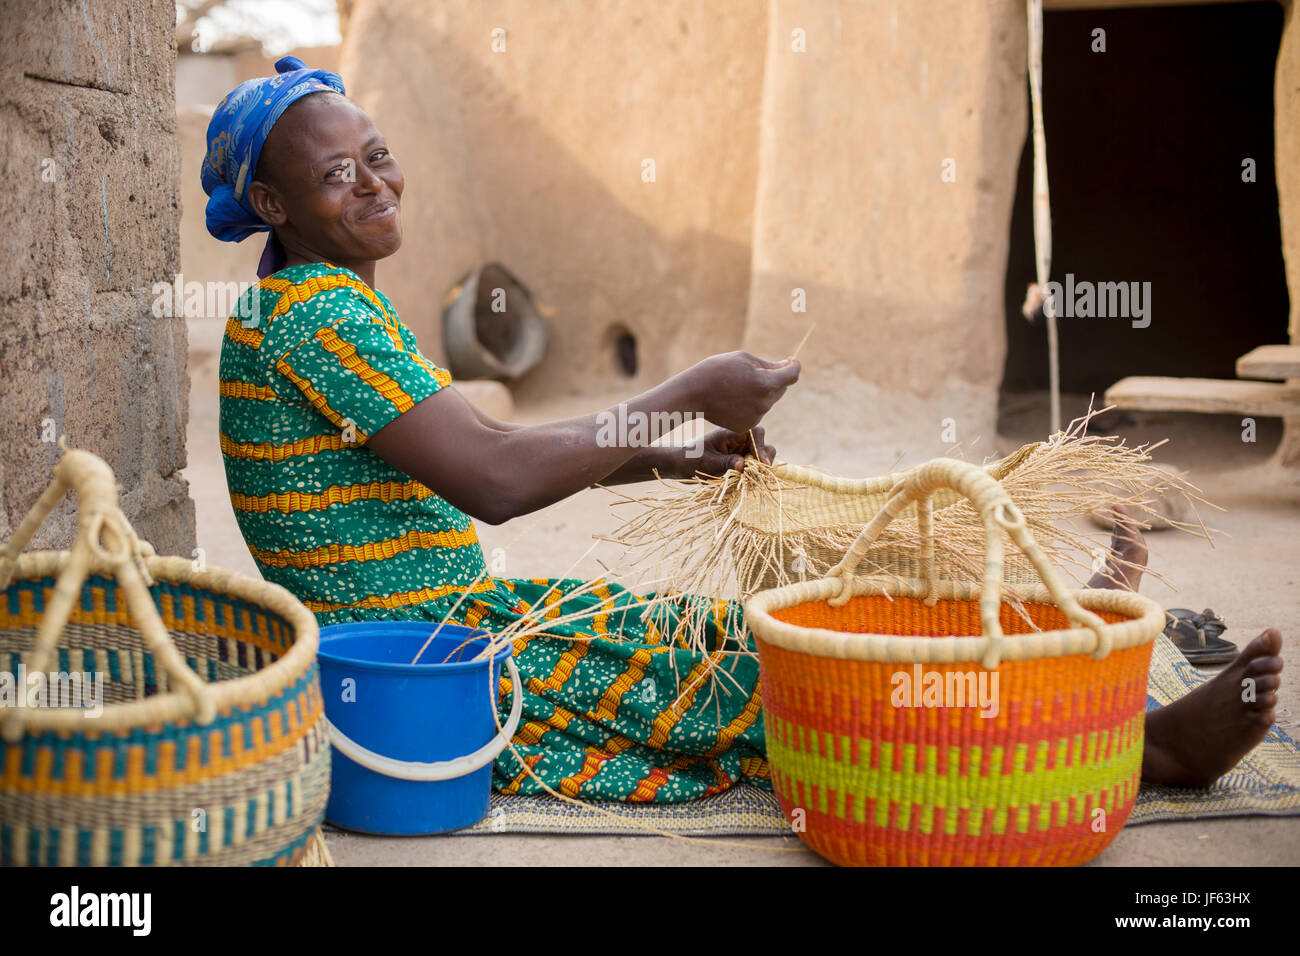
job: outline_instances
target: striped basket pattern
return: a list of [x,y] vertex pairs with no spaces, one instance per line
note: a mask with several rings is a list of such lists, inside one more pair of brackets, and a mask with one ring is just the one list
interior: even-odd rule
[[[75,572],[82,536],[71,552],[35,552],[15,557],[12,544],[0,558],[0,575],[7,583],[0,598],[0,672],[16,678],[24,667],[48,674],[48,705],[0,711],[0,866],[246,865],[299,865],[324,859],[318,833],[328,795],[330,760],[316,660],[317,631],[314,617],[284,589],[221,569],[194,567],[188,559],[154,556],[120,518],[117,541],[101,542],[109,558],[90,552],[87,575],[64,593],[72,600],[59,607],[59,590]],[[97,687],[102,713],[55,706],[54,675],[76,675]],[[62,619],[55,647],[49,639],[43,665],[41,632],[53,616]],[[166,644],[142,622],[142,599],[151,607]],[[140,571],[136,598],[122,570],[129,566]],[[94,504],[74,477],[84,513]]]
[[[758,645],[768,753],[775,793],[793,828],[812,849],[836,863],[851,865],[1074,865],[1091,859],[1110,843],[1129,817],[1137,795],[1143,747],[1144,707],[1151,645],[1164,620],[1156,602],[1125,591],[1065,590],[997,481],[964,463],[941,459],[912,473],[828,578],[761,592],[746,601],[746,618]],[[988,529],[985,582],[981,585],[943,580],[925,555],[925,576],[884,593],[880,585],[852,577],[852,570],[893,515],[937,487],[958,487],[979,506]],[[1026,590],[1021,613],[1000,600],[1002,531],[1009,532],[1046,583]]]

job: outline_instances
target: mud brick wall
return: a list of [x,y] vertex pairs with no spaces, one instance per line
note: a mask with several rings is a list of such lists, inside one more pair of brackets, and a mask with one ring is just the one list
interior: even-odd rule
[[[154,317],[152,286],[178,272],[178,151],[174,89],[174,6],[171,0],[0,0],[0,217],[4,255],[0,260],[0,536],[7,537],[39,495],[60,455],[56,437],[104,457],[116,472],[128,520],[163,553],[190,554],[195,541],[193,504],[179,470],[184,466],[188,392],[185,321]],[[75,502],[69,501],[42,530],[34,547],[67,547],[75,529]]]
[[[591,395],[645,388],[711,353],[739,347],[744,329],[768,5],[750,0],[666,0],[650,5],[599,2],[539,3],[520,0],[360,0],[348,5],[340,67],[350,95],[371,113],[406,173],[403,249],[379,268],[377,280],[430,355],[441,360],[441,298],[466,271],[488,259],[499,260],[529,286],[538,302],[555,310],[547,316],[551,337],[547,361],[511,387],[522,401],[559,394]],[[615,343],[623,333],[637,340],[638,373],[629,377],[618,371]]]

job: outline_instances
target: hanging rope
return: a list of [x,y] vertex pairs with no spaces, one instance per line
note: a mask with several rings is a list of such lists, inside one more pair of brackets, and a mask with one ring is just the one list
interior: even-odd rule
[[1029,287],[1024,309],[1025,317],[1031,317],[1040,305],[1046,321],[1048,336],[1051,432],[1055,434],[1061,430],[1059,367],[1059,350],[1055,303],[1046,293],[1051,267],[1051,222],[1046,153],[1046,142],[1042,106],[1042,47],[1043,21],[1042,0],[1027,0],[1028,28],[1028,66],[1030,82],[1034,156],[1034,181],[1033,210],[1036,264],[1036,283]]

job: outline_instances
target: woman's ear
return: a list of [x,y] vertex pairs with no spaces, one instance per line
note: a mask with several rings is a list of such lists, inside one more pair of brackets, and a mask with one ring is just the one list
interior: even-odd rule
[[248,187],[248,199],[254,210],[262,220],[272,227],[284,225],[287,220],[287,215],[279,193],[272,186],[255,179]]

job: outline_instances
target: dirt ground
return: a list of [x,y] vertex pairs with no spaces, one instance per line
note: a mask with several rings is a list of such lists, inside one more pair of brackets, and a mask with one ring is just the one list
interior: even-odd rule
[[[1148,575],[1140,590],[1167,607],[1214,608],[1230,626],[1225,637],[1242,645],[1269,625],[1281,629],[1285,656],[1300,656],[1296,596],[1300,569],[1300,486],[1295,477],[1276,472],[1266,463],[1278,430],[1263,420],[1255,444],[1242,443],[1240,421],[1227,417],[1143,414],[1130,416],[1119,432],[1131,443],[1171,439],[1155,456],[1187,472],[1207,498],[1227,510],[1203,514],[1206,523],[1219,530],[1212,543],[1171,530],[1149,534],[1150,565],[1164,573],[1176,590]],[[329,832],[326,839],[338,865],[821,865],[823,861],[792,838],[731,839],[732,847],[647,837],[445,836],[421,838],[384,838]],[[1300,819],[1251,818],[1152,824],[1124,829],[1094,866],[1297,865],[1300,861]],[[548,508],[496,527],[478,524],[485,553],[502,547],[508,576],[593,576],[602,573],[598,560],[618,557],[615,545],[603,545],[581,562],[594,534],[607,534],[618,525],[609,491],[589,490]],[[216,355],[193,351],[187,477],[196,504],[198,543],[213,564],[257,575],[230,511],[218,445]],[[771,435],[780,457],[851,475],[873,475],[888,470],[906,449],[858,446],[845,434],[834,463],[800,457],[800,436]],[[1046,435],[1042,396],[1024,396],[1005,404],[997,441],[968,450],[976,461]],[[1300,731],[1300,680],[1293,665],[1284,676],[1278,722],[1293,737]],[[515,420],[529,423],[594,411],[607,404],[594,399],[518,409]],[[1087,397],[1068,396],[1065,404],[1067,415],[1086,409]],[[901,465],[916,465],[921,459],[905,456]]]

